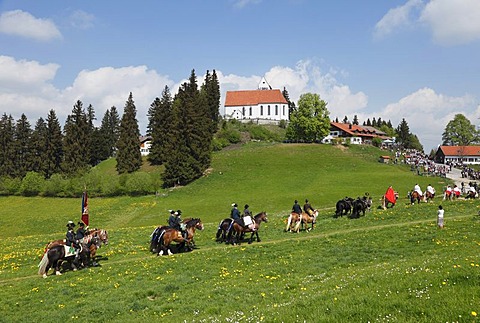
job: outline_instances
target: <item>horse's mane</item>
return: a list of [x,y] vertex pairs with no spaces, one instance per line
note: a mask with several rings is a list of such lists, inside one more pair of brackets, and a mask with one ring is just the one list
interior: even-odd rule
[[263,211],[259,213],[254,216],[254,218],[257,218],[261,216],[261,215],[265,215],[266,213],[267,212]]
[[201,220],[198,218],[193,218],[189,219],[187,222],[186,220],[186,225],[189,226],[194,226]]

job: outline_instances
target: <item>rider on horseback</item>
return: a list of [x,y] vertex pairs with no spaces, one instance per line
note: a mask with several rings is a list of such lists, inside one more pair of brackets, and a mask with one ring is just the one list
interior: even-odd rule
[[292,213],[296,213],[296,214],[300,215],[302,214],[302,210],[299,204],[298,205],[298,200],[296,200],[295,199],[294,204],[292,207]]
[[188,232],[184,229],[186,229],[186,225],[183,223],[182,222],[181,216],[182,212],[181,210],[176,210],[178,211],[174,212],[175,218],[173,225],[169,225],[173,228],[181,232],[182,237],[186,240],[188,239]]
[[308,214],[308,215],[312,217],[315,211],[315,210],[310,204],[307,198],[305,201],[305,203],[303,207],[303,211]]
[[85,225],[82,221],[78,222],[79,228],[77,229],[75,238],[80,242],[78,243],[83,243],[83,240],[86,234],[85,227]]
[[76,239],[74,229],[75,225],[73,221],[68,221],[67,225],[66,242],[65,244],[70,247],[73,247],[75,250],[75,258],[78,259],[80,248],[79,241]]
[[178,218],[176,217],[175,212],[174,210],[168,210],[170,211],[170,215],[168,219],[168,226],[172,228],[176,228],[174,227],[179,226]]
[[429,192],[433,197],[435,194],[435,189],[430,185],[432,184],[428,184],[427,189],[426,187],[426,192]]
[[421,198],[423,195],[423,193],[419,185],[417,184],[415,184],[413,191],[417,192]]

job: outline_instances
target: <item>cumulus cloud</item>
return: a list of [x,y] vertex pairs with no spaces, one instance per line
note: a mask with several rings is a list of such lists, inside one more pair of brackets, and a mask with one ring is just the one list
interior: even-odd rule
[[383,38],[402,28],[416,28],[425,27],[431,31],[433,39],[436,43],[443,45],[456,45],[469,43],[480,39],[480,21],[478,18],[480,15],[480,1],[476,0],[459,0],[455,1],[447,0],[429,0],[425,5],[423,0],[409,0],[404,5],[389,10],[375,26],[373,35],[377,38]]
[[419,20],[428,25],[432,32],[434,40],[439,43],[445,45],[454,45],[468,43],[480,39],[480,13],[480,1],[476,0],[460,0],[456,1],[446,0],[431,0],[425,7]]
[[476,107],[476,103],[475,98],[470,95],[466,95],[459,97],[453,97],[437,93],[433,89],[427,88],[422,88],[410,94],[396,102],[387,105],[377,116],[381,116],[385,120],[390,120],[395,127],[400,123],[402,118],[405,118],[409,126],[411,132],[417,135],[427,152],[436,147],[441,142],[442,134],[448,122],[452,120],[456,114],[460,113],[465,115],[474,125],[480,114],[480,108]]
[[399,6],[395,8],[389,10],[375,26],[374,33],[375,37],[381,38],[386,36],[390,34],[395,30],[408,26],[412,24],[414,20],[413,15],[416,9],[423,5],[422,0],[410,0],[402,6]]
[[60,31],[52,21],[48,19],[44,19],[36,18],[29,13],[21,10],[6,11],[0,15],[0,32],[6,34],[28,38],[40,41],[50,41],[50,40],[62,38]]
[[89,29],[93,27],[94,26],[95,16],[84,11],[80,10],[76,10],[70,15],[69,20],[70,24],[74,27],[80,29]]

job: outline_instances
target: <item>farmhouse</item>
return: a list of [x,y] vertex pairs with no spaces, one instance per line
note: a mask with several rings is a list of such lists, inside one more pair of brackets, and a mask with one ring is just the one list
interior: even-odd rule
[[260,82],[257,90],[227,91],[224,105],[225,111],[224,119],[235,119],[244,122],[248,122],[252,121],[258,124],[278,124],[281,120],[289,121],[288,103],[280,90],[272,88],[263,77]]
[[141,154],[142,156],[146,156],[149,155],[149,151],[151,147],[152,139],[152,137],[150,136],[141,136],[139,137],[140,143],[140,148]]
[[390,139],[385,132],[382,131],[370,126],[363,126],[346,123],[330,122],[330,132],[329,136],[333,138],[341,138],[345,140],[349,139],[351,144],[372,144],[373,138],[379,138],[383,140]]
[[444,164],[451,163],[476,164],[480,164],[480,146],[439,146],[434,158],[435,162]]

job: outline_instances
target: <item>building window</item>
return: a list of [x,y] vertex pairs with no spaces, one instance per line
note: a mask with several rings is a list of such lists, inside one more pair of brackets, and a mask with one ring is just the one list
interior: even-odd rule
[[270,115],[270,105],[268,105],[268,115]]
[[252,107],[249,107],[249,115],[252,116]]
[[278,105],[275,105],[275,115],[278,115]]
[[242,114],[244,118],[245,116],[245,107],[242,108]]
[[263,115],[263,106],[264,105],[260,106],[260,115],[264,116]]
[[283,106],[283,115],[285,115],[285,106],[283,104],[282,108]]

